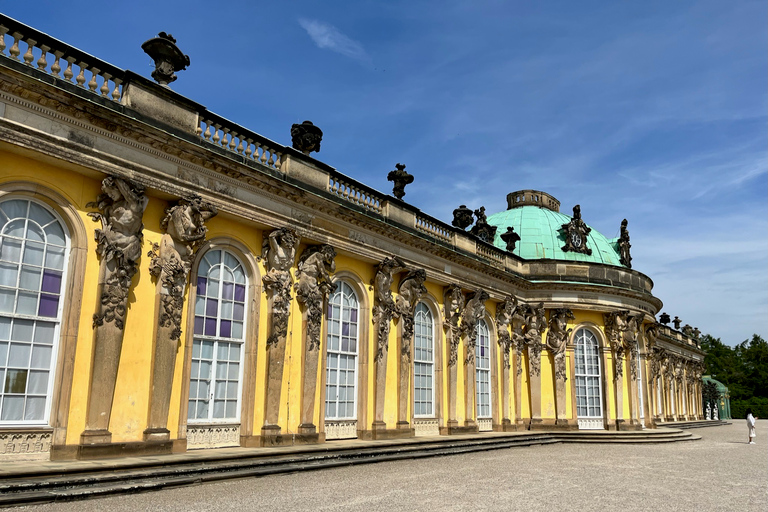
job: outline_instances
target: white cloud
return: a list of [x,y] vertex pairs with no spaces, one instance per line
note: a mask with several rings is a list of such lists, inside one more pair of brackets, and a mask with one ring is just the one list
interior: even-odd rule
[[330,50],[351,58],[362,61],[368,61],[369,57],[360,43],[349,38],[332,25],[316,20],[301,18],[297,21],[306,31],[318,48]]

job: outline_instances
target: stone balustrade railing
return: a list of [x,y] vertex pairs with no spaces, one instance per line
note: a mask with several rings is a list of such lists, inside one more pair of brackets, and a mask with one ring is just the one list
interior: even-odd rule
[[77,86],[96,95],[118,102],[121,97],[121,85],[124,80],[124,71],[110,64],[0,13],[0,56],[17,61],[41,72]]
[[285,147],[222,117],[207,110],[198,115],[200,123],[197,129],[197,135],[202,139],[230,152],[240,155],[249,161],[255,162],[280,171],[286,151]]
[[700,349],[700,341],[692,337],[690,337],[681,332],[676,330],[669,326],[658,323],[656,324],[659,328],[659,333],[669,338],[677,341],[682,344],[689,345]]
[[434,219],[421,215],[417,215],[415,221],[415,228],[419,231],[426,234],[441,240],[448,242],[451,240],[451,229],[445,225]]
[[503,265],[506,260],[506,253],[499,249],[494,246],[489,245],[479,241],[477,241],[476,246],[476,254],[488,260],[497,264]]
[[356,205],[364,209],[378,214],[382,214],[382,203],[384,198],[374,190],[352,180],[345,179],[337,175],[329,175],[327,191],[343,200]]

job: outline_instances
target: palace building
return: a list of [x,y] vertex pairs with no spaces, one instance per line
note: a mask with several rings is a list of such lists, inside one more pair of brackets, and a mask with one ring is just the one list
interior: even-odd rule
[[490,431],[583,429],[638,430],[667,421],[702,419],[701,381],[703,355],[692,327],[669,326],[650,278],[632,266],[626,220],[617,239],[607,238],[588,225],[590,204],[563,208],[554,196],[535,190],[509,191],[506,210],[491,215],[459,205],[450,224],[430,216],[401,199],[411,177],[400,164],[390,173],[393,195],[371,189],[311,156],[319,147],[322,131],[309,121],[292,127],[292,147],[284,146],[217,115],[166,86],[189,61],[164,33],[142,45],[157,62],[154,81],[115,66],[0,14],[0,460],[89,458],[238,446],[246,447],[419,436],[447,436]]

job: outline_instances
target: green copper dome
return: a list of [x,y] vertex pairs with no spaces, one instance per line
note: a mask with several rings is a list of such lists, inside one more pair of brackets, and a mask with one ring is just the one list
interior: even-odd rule
[[488,216],[487,223],[498,228],[492,244],[506,251],[506,243],[501,237],[510,225],[520,237],[512,253],[526,260],[545,259],[591,262],[621,266],[617,239],[609,239],[593,228],[586,238],[587,247],[593,251],[591,255],[569,251],[563,251],[562,247],[566,245],[564,232],[561,227],[570,222],[572,217],[559,212],[559,203],[554,197],[539,191],[526,190],[512,193],[507,196],[510,209]]

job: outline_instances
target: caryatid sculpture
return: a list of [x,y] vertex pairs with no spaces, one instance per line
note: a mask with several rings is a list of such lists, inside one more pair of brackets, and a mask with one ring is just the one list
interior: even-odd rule
[[299,236],[292,228],[279,228],[270,232],[262,243],[262,258],[266,261],[267,273],[261,278],[269,297],[270,318],[269,323],[269,332],[266,342],[268,352],[267,393],[262,436],[279,436],[278,418],[287,333],[288,328],[292,286],[293,282],[290,270],[294,263]]
[[152,249],[147,255],[151,257],[149,268],[150,274],[161,283],[159,327],[171,327],[170,340],[179,340],[181,333],[181,317],[184,291],[195,254],[205,241],[207,230],[205,222],[219,213],[216,207],[203,201],[200,196],[191,196],[179,200],[177,204],[168,208],[161,222],[161,228],[165,231],[159,244],[153,244]]
[[374,297],[372,320],[375,327],[377,339],[377,349],[375,359],[375,378],[376,382],[375,395],[375,415],[372,427],[374,431],[387,429],[384,419],[384,405],[386,390],[386,385],[388,342],[392,319],[396,313],[396,305],[391,292],[394,275],[405,270],[405,264],[399,257],[386,257],[377,267],[377,271],[373,281]]
[[476,326],[478,322],[482,317],[485,312],[485,303],[490,297],[486,291],[482,290],[477,290],[467,302],[462,312],[462,323],[461,328],[462,334],[466,336],[466,342],[467,356],[464,364],[472,364],[475,360],[475,354],[477,334]]
[[335,272],[335,260],[336,252],[332,246],[326,244],[319,246],[315,245],[307,247],[300,257],[297,265],[295,290],[298,302],[304,306],[306,314],[306,324],[304,346],[304,367],[301,409],[301,423],[299,427],[299,433],[305,435],[315,435],[317,430],[314,420],[315,395],[318,377],[319,353],[322,318],[324,306],[330,293],[336,290],[336,284],[331,281],[331,274]]
[[420,300],[427,292],[424,283],[426,279],[426,272],[423,268],[408,272],[401,280],[398,289],[395,314],[401,320],[401,338],[398,392],[398,419],[397,428],[407,428],[409,424],[408,417],[408,405],[410,393],[409,379],[411,374],[411,344],[414,336],[415,310]]
[[619,311],[604,314],[606,335],[614,352],[615,371],[614,380],[620,380],[623,375],[623,363],[625,352],[624,332],[627,330],[627,323],[628,311]]
[[101,260],[101,275],[99,304],[93,318],[95,331],[93,362],[87,421],[82,443],[102,443],[111,442],[111,434],[108,430],[124,331],[129,290],[137,270],[141,251],[143,224],[142,218],[149,200],[144,194],[144,187],[116,177],[107,177],[102,182],[102,192],[95,202],[88,203],[87,207],[95,207],[100,211],[87,214],[95,221],[101,222],[101,228],[95,230],[96,250]]
[[636,381],[638,376],[637,371],[638,343],[638,339],[640,331],[640,327],[644,316],[640,314],[628,314],[626,320],[626,329],[623,334],[624,346],[629,352],[630,374],[632,380]]
[[540,355],[543,347],[541,337],[547,323],[546,318],[546,312],[543,302],[536,306],[527,305],[525,316],[525,340],[530,350],[529,355],[529,361],[531,374],[535,376],[540,376]]
[[116,177],[107,177],[102,182],[102,192],[95,202],[89,202],[86,207],[97,207],[100,211],[87,214],[95,221],[100,221],[103,228],[95,230],[96,250],[107,270],[105,276],[99,311],[94,316],[94,326],[99,326],[106,322],[113,322],[118,329],[123,329],[127,307],[127,296],[133,277],[137,271],[143,237],[143,213],[148,203],[148,199],[144,194],[144,187]]
[[526,304],[519,302],[515,296],[512,297],[515,303],[515,308],[512,315],[511,324],[511,338],[512,346],[514,347],[516,356],[516,375],[519,376],[522,374],[522,353],[526,344],[526,340],[523,332],[526,322],[525,316],[524,316],[527,306]]
[[414,318],[416,306],[421,299],[427,292],[424,283],[426,280],[426,271],[423,269],[416,269],[408,272],[401,281],[398,288],[398,295],[395,308],[395,315],[400,318],[402,323],[401,346],[401,354],[410,363],[410,345],[412,341],[414,333]]
[[511,324],[513,316],[517,308],[517,300],[515,296],[511,295],[504,300],[504,302],[497,304],[496,315],[496,327],[498,335],[498,342],[503,354],[504,368],[510,369],[510,349],[512,345],[512,340],[509,328]]
[[335,262],[336,252],[332,246],[325,244],[320,246],[315,245],[307,247],[300,257],[297,266],[296,275],[297,281],[294,287],[296,292],[298,302],[305,306],[307,315],[307,326],[306,347],[307,351],[317,351],[319,347],[324,303],[330,294],[336,290],[336,284],[332,282],[331,275],[336,269]]
[[461,338],[461,329],[460,324],[461,314],[464,309],[465,301],[461,287],[456,284],[450,284],[445,289],[443,299],[443,314],[444,320],[443,324],[446,334],[446,339],[449,345],[448,376],[448,403],[449,409],[447,427],[457,426],[457,401],[458,349]]
[[391,323],[396,311],[396,305],[393,298],[391,289],[394,275],[405,269],[405,264],[399,257],[386,257],[378,266],[376,275],[373,282],[374,290],[373,322],[377,327],[377,349],[375,360],[378,361],[385,356],[388,349],[388,341]]
[[573,329],[567,329],[567,322],[575,318],[572,312],[569,308],[559,308],[554,310],[550,314],[549,327],[546,339],[546,346],[552,353],[554,357],[555,375],[557,381],[565,382],[566,378],[565,352],[567,341]]
[[203,201],[200,196],[192,196],[178,200],[177,204],[168,208],[161,222],[161,228],[165,231],[159,244],[152,244],[152,248],[147,255],[151,258],[149,269],[150,273],[158,282],[158,321],[155,334],[150,407],[148,426],[144,433],[145,440],[168,440],[170,436],[167,426],[168,413],[170,408],[171,390],[176,362],[176,355],[181,333],[181,320],[185,291],[194,256],[205,240],[207,229],[205,222],[216,215],[218,211],[216,207]]
[[455,284],[450,284],[447,288],[444,294],[444,303],[443,310],[444,322],[443,326],[446,332],[446,338],[449,342],[450,349],[449,354],[449,366],[454,368],[458,359],[458,347],[460,342],[461,332],[459,324],[461,313],[464,308],[465,300],[460,286]]
[[299,235],[291,228],[280,228],[270,232],[262,245],[262,257],[266,260],[267,272],[262,278],[265,288],[272,298],[271,315],[272,313],[271,331],[267,339],[267,346],[271,347],[277,344],[280,337],[284,340],[287,335],[288,321],[290,306],[292,282],[290,271],[295,259],[296,247],[299,241]]
[[475,373],[476,365],[476,354],[477,326],[485,311],[485,303],[489,298],[489,294],[483,290],[477,290],[467,302],[462,312],[462,318],[461,331],[465,338],[465,425],[471,425],[475,416],[476,412],[475,402],[476,398],[476,377]]

